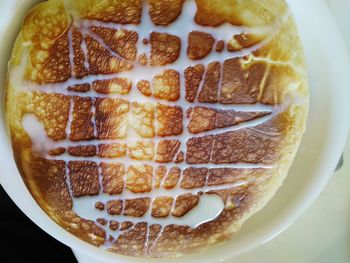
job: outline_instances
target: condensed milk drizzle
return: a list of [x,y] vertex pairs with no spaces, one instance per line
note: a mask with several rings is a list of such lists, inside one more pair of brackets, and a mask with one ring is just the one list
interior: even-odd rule
[[65,168],[66,172],[65,177],[65,181],[67,185],[68,190],[71,197],[73,196],[72,188],[71,183],[69,177],[69,173],[68,162],[66,162]]
[[[73,119],[74,104],[74,100],[72,96],[70,99],[69,111],[68,118],[68,119],[66,127],[66,133],[67,137],[69,137],[70,132],[71,130],[71,126]],[[70,141],[69,138],[67,138],[66,141]]]
[[69,30],[68,32],[68,36],[69,52],[69,57],[71,72],[71,76],[72,76],[76,75],[74,73],[74,59],[73,42],[73,35],[72,37],[73,33],[72,30]]
[[82,38],[81,48],[83,52],[84,56],[84,66],[88,71],[90,67],[90,64],[88,62],[88,52],[85,39],[86,38]]
[[[95,20],[74,20],[72,27],[68,30],[69,54],[69,59],[73,77],[63,82],[52,84],[37,84],[26,81],[22,81],[23,92],[31,92],[56,93],[71,96],[68,121],[65,134],[70,135],[73,117],[74,101],[73,96],[88,97],[93,99],[100,98],[121,98],[131,102],[161,104],[181,107],[183,116],[183,131],[179,136],[166,136],[166,140],[180,140],[180,146],[172,162],[159,164],[155,161],[155,157],[148,161],[131,159],[127,156],[112,159],[95,156],[89,157],[72,156],[67,153],[57,156],[50,155],[48,151],[61,147],[66,148],[74,146],[108,144],[119,142],[131,143],[137,139],[143,139],[128,125],[128,138],[113,140],[107,140],[71,141],[68,137],[64,140],[56,141],[49,138],[43,126],[34,114],[25,114],[22,121],[23,127],[32,140],[32,147],[34,151],[51,160],[64,160],[66,164],[66,181],[73,204],[73,211],[83,218],[95,221],[99,218],[121,222],[129,221],[135,224],[144,222],[148,223],[144,251],[157,243],[167,225],[173,224],[189,226],[195,228],[202,224],[215,219],[223,211],[225,204],[219,196],[209,192],[245,186],[258,180],[267,180],[268,176],[261,178],[252,177],[220,186],[208,186],[209,168],[205,180],[204,187],[189,189],[181,188],[181,182],[184,175],[183,170],[189,167],[197,167],[251,169],[271,169],[274,165],[244,163],[216,164],[211,162],[213,152],[212,148],[209,164],[189,164],[185,161],[175,164],[175,157],[182,152],[186,161],[187,141],[192,138],[198,138],[209,135],[217,135],[246,128],[259,132],[267,136],[276,136],[255,127],[266,122],[283,110],[281,105],[277,107],[263,104],[231,105],[215,103],[200,103],[197,99],[190,103],[185,98],[185,81],[184,70],[191,66],[202,64],[206,67],[212,62],[220,62],[220,73],[219,88],[223,80],[223,62],[229,58],[246,57],[250,60],[262,61],[274,64],[290,65],[286,63],[253,57],[252,52],[267,44],[278,32],[289,14],[271,25],[255,27],[234,26],[226,23],[214,28],[201,26],[195,23],[193,16],[196,6],[195,1],[189,0],[184,2],[182,13],[176,21],[167,26],[155,26],[150,19],[148,2],[144,0],[141,25],[107,23]],[[131,71],[105,75],[91,75],[80,78],[74,78],[74,71],[73,30],[78,30],[83,36],[81,46],[84,56],[84,67],[89,70],[88,51],[85,37],[90,37],[95,40],[113,56],[121,60],[127,60],[114,51],[96,34],[91,30],[92,26],[113,29],[133,31],[138,32],[137,57],[150,54],[150,44],[146,44],[142,41],[149,38],[151,32],[165,33],[178,36],[182,42],[179,57],[174,63],[166,66],[149,66],[150,57],[146,66],[135,61]],[[180,176],[175,186],[170,189],[163,188],[167,173],[161,180],[160,187],[155,187],[153,174],[152,191],[142,193],[134,193],[127,189],[125,181],[122,193],[115,195],[110,195],[103,192],[103,188],[101,163],[121,163],[127,166],[135,164],[147,164],[153,167],[165,166],[168,174],[171,167],[177,167],[181,169]],[[204,107],[219,110],[231,110],[247,112],[267,112],[267,115],[231,126],[193,134],[188,128],[193,112],[187,117],[187,109],[195,107]],[[231,52],[226,49],[219,53],[213,51],[201,59],[193,60],[188,57],[186,50],[189,43],[188,32],[197,31],[210,34],[215,38],[214,49],[217,43],[222,40],[226,43],[234,36],[242,33],[266,35],[266,38],[257,44],[239,51]],[[69,175],[68,161],[92,161],[98,165],[99,182],[100,192],[95,196],[85,196],[77,198],[73,196]],[[152,97],[147,97],[138,92],[136,85],[140,80],[152,81],[154,76],[166,70],[176,70],[180,75],[180,97],[177,101],[172,102]],[[194,208],[181,217],[170,215],[164,218],[156,218],[151,215],[154,198],[165,196],[173,197],[170,211],[174,211],[176,197],[184,194],[200,195],[199,202]],[[151,198],[151,204],[146,212],[141,218],[123,215],[125,208],[125,202],[122,203],[122,211],[120,215],[110,215],[106,210],[100,211],[94,209],[94,204],[99,201],[106,203],[110,200],[126,200],[136,198]],[[101,94],[92,89],[84,93],[68,90],[68,87],[83,84],[90,84],[97,80],[109,80],[114,78],[125,78],[133,82],[131,90],[128,94]],[[113,231],[107,225],[96,223],[106,231],[106,237],[105,248],[110,247],[123,231],[119,228]],[[153,244],[149,244],[150,224],[158,224],[161,228]],[[97,127],[95,122],[96,108],[93,102],[91,120],[94,126],[94,138],[98,137]],[[156,135],[152,140],[156,148],[161,138]],[[22,64],[17,70],[23,77],[25,68]],[[199,95],[204,82],[203,75],[197,93]],[[159,124],[155,120],[154,125],[156,132]],[[220,98],[220,87],[217,97]],[[130,138],[131,133],[136,136]],[[114,238],[109,240],[109,235]]]

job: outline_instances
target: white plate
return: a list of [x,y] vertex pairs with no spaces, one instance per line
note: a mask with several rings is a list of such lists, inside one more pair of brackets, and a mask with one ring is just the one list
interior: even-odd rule
[[[299,28],[305,48],[309,68],[311,96],[311,106],[307,130],[293,166],[287,179],[276,195],[264,209],[249,220],[243,227],[240,233],[229,242],[209,249],[204,253],[191,255],[175,260],[157,260],[157,262],[211,262],[222,261],[233,255],[241,253],[268,241],[289,226],[316,198],[327,182],[335,167],[346,140],[349,124],[350,105],[348,101],[350,94],[349,84],[350,68],[344,45],[334,21],[325,3],[320,0],[290,0],[291,7]],[[7,136],[2,112],[0,116],[0,182],[11,197],[24,213],[28,215],[33,221],[52,236],[73,248],[97,258],[122,262],[146,262],[152,260],[129,258],[107,253],[81,241],[58,226],[38,207],[28,191],[18,173],[10,152],[10,145]],[[3,32],[8,33],[5,37],[1,36],[0,57],[0,77],[3,82],[6,65],[14,38],[19,27],[19,22],[23,17],[23,10],[27,8],[33,1],[21,1],[21,5],[15,5],[17,15],[13,15],[10,10],[0,16],[9,14],[17,20],[11,21],[11,27],[7,27]],[[4,9],[1,5],[6,5],[11,1],[2,1],[0,7],[1,13]],[[3,101],[3,94],[1,94],[0,100]],[[6,23],[0,23],[3,27]]]
[[325,0],[328,4],[338,23],[339,27],[342,32],[344,39],[347,45],[348,50],[348,54],[350,54],[350,19],[349,15],[350,9],[350,1],[348,0]]

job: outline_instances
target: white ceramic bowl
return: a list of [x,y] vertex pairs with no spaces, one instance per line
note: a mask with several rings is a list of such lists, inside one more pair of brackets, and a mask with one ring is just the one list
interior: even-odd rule
[[276,195],[262,211],[252,217],[243,227],[239,234],[230,241],[218,246],[213,247],[200,254],[195,254],[172,260],[153,260],[129,258],[109,253],[85,243],[67,232],[51,220],[38,206],[26,188],[12,158],[12,151],[4,123],[4,82],[7,64],[14,41],[25,13],[29,8],[35,4],[39,0],[0,1],[0,79],[1,87],[0,100],[2,105],[0,115],[0,182],[6,191],[17,205],[31,220],[48,233],[65,244],[81,252],[104,261],[135,262],[216,262],[220,262],[233,255],[241,253],[268,241],[286,228],[299,216],[306,210],[319,194],[332,174],[344,146],[350,123],[350,78],[350,66],[345,48],[336,25],[325,3],[321,0],[289,0],[292,12],[298,25],[304,46],[309,70],[311,97],[311,105],[307,129],[293,166],[285,182]]

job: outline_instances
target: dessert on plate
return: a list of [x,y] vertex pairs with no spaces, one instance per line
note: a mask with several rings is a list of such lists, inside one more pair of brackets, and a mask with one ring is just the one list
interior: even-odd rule
[[295,25],[286,3],[282,0],[220,0],[216,1],[204,0],[87,0],[49,0],[34,7],[27,15],[17,39],[9,65],[6,99],[7,122],[12,142],[15,161],[26,185],[41,208],[58,224],[82,240],[116,253],[131,256],[162,257],[174,257],[201,250],[234,237],[244,222],[268,202],[282,183],[292,163],[305,128],[308,104],[307,80],[302,47]]

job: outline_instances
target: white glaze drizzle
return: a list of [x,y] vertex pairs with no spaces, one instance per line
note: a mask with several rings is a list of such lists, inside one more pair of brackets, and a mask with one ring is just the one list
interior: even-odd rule
[[75,76],[74,69],[74,54],[73,43],[72,34],[72,30],[69,30],[68,32],[68,36],[69,52],[69,57],[71,72],[71,76]]
[[[72,96],[70,99],[70,100],[68,116],[68,118],[66,126],[66,137],[65,141],[70,141],[69,139],[71,132],[71,126],[73,119],[74,104],[74,100]],[[36,121],[38,121],[37,119]]]
[[[90,65],[88,61],[88,51],[85,38],[83,34],[82,36],[81,49],[84,55],[84,65],[85,69],[89,70],[90,69]],[[71,28],[70,30],[72,30]]]

